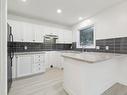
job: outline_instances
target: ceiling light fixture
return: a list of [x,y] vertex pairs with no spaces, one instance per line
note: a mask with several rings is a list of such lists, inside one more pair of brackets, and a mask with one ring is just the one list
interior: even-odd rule
[[57,9],[57,13],[60,13],[58,14],[62,13],[62,10],[61,9]]
[[83,20],[83,17],[79,17],[78,19],[79,21]]
[[22,2],[26,2],[28,0],[22,0]]

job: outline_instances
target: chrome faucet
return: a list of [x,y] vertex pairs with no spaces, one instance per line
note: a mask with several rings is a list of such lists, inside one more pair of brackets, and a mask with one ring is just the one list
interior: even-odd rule
[[82,47],[82,51],[83,53],[86,48],[86,51],[84,52],[87,52],[86,46],[82,41],[81,45]]

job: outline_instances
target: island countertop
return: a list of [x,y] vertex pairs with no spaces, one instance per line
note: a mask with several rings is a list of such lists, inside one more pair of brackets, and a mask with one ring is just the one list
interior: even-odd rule
[[66,58],[70,58],[75,60],[82,61],[89,63],[95,63],[105,61],[111,59],[115,57],[125,56],[125,54],[120,54],[108,53],[104,53],[90,52],[87,52],[83,53],[63,53],[62,56]]

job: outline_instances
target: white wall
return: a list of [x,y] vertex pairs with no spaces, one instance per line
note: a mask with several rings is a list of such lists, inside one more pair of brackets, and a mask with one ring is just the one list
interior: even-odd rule
[[15,15],[15,14],[8,13],[8,19],[16,20],[21,21],[27,22],[35,24],[39,24],[45,26],[54,27],[58,28],[67,29],[71,30],[71,27],[66,26],[58,24],[53,23],[46,21],[36,19],[24,17]]
[[82,27],[84,27],[88,25],[95,24],[96,38],[97,39],[105,39],[109,38],[122,37],[127,37],[127,1],[123,1],[125,2],[119,4],[107,9],[108,10],[102,11],[104,12],[99,13],[92,17],[86,20],[85,20],[78,24],[74,26],[73,27],[73,40],[74,42],[79,38],[75,35],[77,35],[78,28],[79,29]]
[[0,95],[7,95],[7,30],[6,32],[7,26],[7,21],[6,23],[7,19],[7,12],[6,14],[7,10],[7,1],[5,0],[0,0]]

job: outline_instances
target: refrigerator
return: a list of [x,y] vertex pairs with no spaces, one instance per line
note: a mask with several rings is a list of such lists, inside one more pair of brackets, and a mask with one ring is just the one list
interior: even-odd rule
[[14,56],[13,43],[13,37],[12,32],[12,28],[8,23],[7,26],[7,85],[8,89],[7,87],[9,93],[10,87],[11,89],[12,79],[12,60]]

